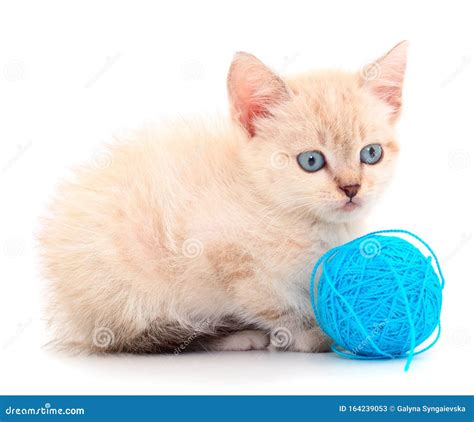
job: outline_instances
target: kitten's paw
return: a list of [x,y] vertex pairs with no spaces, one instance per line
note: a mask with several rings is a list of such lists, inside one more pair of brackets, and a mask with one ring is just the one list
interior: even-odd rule
[[238,351],[261,350],[266,349],[269,343],[269,338],[264,332],[253,330],[245,330],[231,334],[225,337],[214,340],[211,346],[211,350],[222,351]]

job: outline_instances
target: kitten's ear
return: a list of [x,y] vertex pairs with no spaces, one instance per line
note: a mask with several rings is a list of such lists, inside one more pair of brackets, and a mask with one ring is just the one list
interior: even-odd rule
[[283,80],[274,73],[253,55],[239,51],[235,56],[229,70],[227,82],[229,99],[230,103],[232,116],[240,122],[247,131],[251,137],[255,135],[255,119],[267,116],[271,114],[271,108],[289,98],[289,90]]
[[406,66],[408,42],[402,41],[394,47],[386,54],[374,62],[364,67],[361,73],[361,84],[368,87],[378,98],[388,104],[392,109],[392,124],[396,121],[400,115],[402,103],[402,91]]

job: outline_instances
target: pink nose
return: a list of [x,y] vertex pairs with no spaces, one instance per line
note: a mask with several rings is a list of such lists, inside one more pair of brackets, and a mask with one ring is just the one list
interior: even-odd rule
[[343,191],[348,198],[351,199],[356,196],[360,188],[360,184],[354,184],[352,185],[340,186],[339,188]]

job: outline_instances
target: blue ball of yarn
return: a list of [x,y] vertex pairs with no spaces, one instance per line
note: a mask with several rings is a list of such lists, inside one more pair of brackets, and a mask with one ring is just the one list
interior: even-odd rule
[[[425,351],[436,343],[440,334],[440,315],[444,280],[439,263],[433,251],[420,237],[403,230],[388,230],[372,233],[330,250],[319,259],[313,270],[310,289],[312,303],[316,318],[323,331],[334,340],[333,351],[346,357],[358,359],[374,359],[408,357],[405,370],[408,370],[413,356]],[[414,245],[399,235],[408,235],[422,243],[432,255],[427,257]],[[418,351],[414,350],[432,335],[437,327],[438,331],[436,338],[424,349]],[[314,284],[316,276],[319,276],[316,304]],[[436,264],[438,274],[433,267],[433,257]]]

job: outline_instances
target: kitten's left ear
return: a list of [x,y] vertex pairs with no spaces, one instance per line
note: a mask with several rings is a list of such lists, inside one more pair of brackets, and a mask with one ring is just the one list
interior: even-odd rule
[[401,112],[402,100],[402,91],[406,66],[408,42],[402,41],[394,47],[386,54],[374,62],[366,66],[362,71],[360,77],[361,85],[368,87],[370,91],[392,108],[392,115],[391,120],[394,124]]
[[281,78],[272,71],[253,55],[239,51],[235,56],[230,68],[227,81],[231,112],[234,118],[239,121],[252,138],[255,134],[255,123],[256,119],[269,116],[273,107],[290,98],[289,89]]

